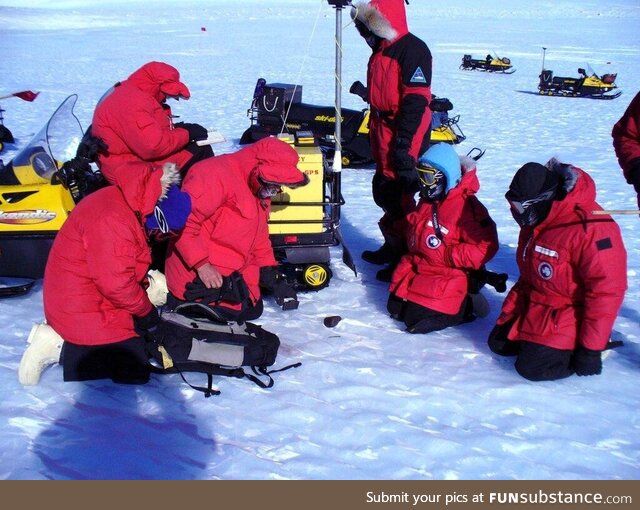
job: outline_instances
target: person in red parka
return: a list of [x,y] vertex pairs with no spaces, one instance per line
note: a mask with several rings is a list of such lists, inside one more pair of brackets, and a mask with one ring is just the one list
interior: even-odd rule
[[624,176],[629,184],[633,185],[637,195],[638,206],[640,209],[640,91],[631,102],[623,115],[614,126],[612,130],[613,144],[617,158],[622,169]]
[[383,247],[375,251],[366,250],[361,255],[365,261],[377,264],[390,264],[376,275],[381,281],[389,281],[395,265],[406,249],[403,233],[405,216],[415,209],[415,194],[418,188],[418,179],[415,168],[418,156],[426,151],[430,142],[431,112],[429,105],[431,99],[432,57],[428,46],[408,30],[404,0],[370,0],[353,3],[352,17],[359,31],[373,51],[368,63],[366,96],[370,105],[370,144],[376,167],[372,183],[373,200],[384,212],[378,224],[384,239]]
[[433,146],[419,159],[417,168],[420,181],[420,199],[417,210],[407,215],[407,230],[406,234],[409,251],[401,259],[393,273],[387,307],[393,318],[403,321],[409,333],[427,333],[474,320],[475,316],[469,292],[469,273],[482,268],[496,254],[499,245],[496,225],[483,205],[476,196],[479,186],[476,170],[476,162],[468,157],[459,157],[450,145],[442,143]]
[[[115,382],[138,384],[147,382],[149,378],[144,332],[156,326],[160,319],[145,290],[151,255],[148,238],[158,235],[173,235],[183,228],[190,210],[191,198],[178,188],[179,173],[175,165],[168,163],[161,165],[135,162],[128,163],[116,177],[116,184],[101,189],[84,198],[71,213],[56,236],[46,264],[43,286],[43,297],[46,322],[64,341],[60,357],[65,381],[73,381],[110,378]],[[36,364],[40,361],[25,354],[24,363]],[[37,337],[28,349],[38,342]]]
[[516,255],[520,275],[504,301],[501,312],[488,340],[489,347],[495,353],[506,356],[517,356],[515,367],[519,374],[532,381],[555,380],[575,374],[584,376],[600,374],[602,369],[601,352],[607,348],[615,319],[622,304],[627,286],[627,256],[619,227],[609,215],[592,213],[602,209],[595,200],[596,192],[594,181],[584,170],[552,159],[545,166],[534,162],[527,163],[516,172],[506,195],[513,217],[521,227]]
[[[183,181],[182,189],[192,196],[193,208],[182,235],[170,245],[165,266],[169,295],[168,304],[173,307],[184,301],[198,301],[206,303],[217,312],[223,320],[253,320],[263,313],[259,276],[262,268],[276,265],[267,225],[272,196],[281,191],[280,186],[296,187],[308,183],[308,177],[298,169],[298,154],[289,144],[273,137],[267,137],[234,153],[214,157],[195,164]],[[233,288],[240,291],[232,299],[224,294],[223,279],[235,278]]]
[[132,167],[121,165],[126,162],[139,161],[162,163],[169,161],[177,164],[183,176],[194,162],[213,155],[210,145],[200,147],[194,142],[207,138],[207,130],[199,124],[185,123],[173,123],[171,110],[166,102],[167,98],[189,99],[190,92],[186,85],[180,81],[180,75],[177,69],[166,63],[153,61],[143,65],[125,80],[116,84],[101,100],[96,107],[90,128],[91,135],[103,141],[107,148],[99,152],[97,164],[108,183],[114,183],[118,172],[130,172]]

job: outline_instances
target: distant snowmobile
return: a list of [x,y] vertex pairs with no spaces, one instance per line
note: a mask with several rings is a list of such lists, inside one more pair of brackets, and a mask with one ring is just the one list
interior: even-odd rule
[[3,113],[5,110],[0,107],[0,152],[2,152],[6,143],[14,143],[15,141],[13,136],[10,130],[5,126],[3,122],[4,118],[3,117]]
[[[251,106],[247,112],[252,124],[243,134],[239,144],[248,144],[266,136],[305,131],[310,133],[327,157],[331,161],[335,145],[335,106],[318,106],[302,102],[302,86],[282,83],[268,83],[261,77],[257,82]],[[354,110],[342,108],[341,112],[342,116],[342,167],[371,163],[372,157],[369,142],[369,132],[368,125],[370,113],[368,109]],[[449,112],[454,106],[448,98],[434,97],[430,105],[432,111],[431,142],[457,144],[462,142],[466,138],[458,125],[459,115],[450,117]],[[357,82],[361,87],[352,87],[350,91],[364,99],[367,91],[361,83]]]
[[500,57],[495,57],[489,54],[483,59],[473,59],[470,54],[464,54],[460,68],[461,70],[476,70],[495,73],[509,74],[513,74],[516,70],[512,68],[512,65],[510,59],[505,57],[499,58]]
[[622,93],[622,91],[612,92],[617,88],[615,81],[617,74],[606,73],[601,77],[591,70],[589,75],[583,68],[578,68],[579,77],[575,78],[571,77],[554,77],[551,70],[543,69],[539,77],[538,92],[542,95],[569,97],[584,97],[594,99],[603,99],[608,100],[618,98]]

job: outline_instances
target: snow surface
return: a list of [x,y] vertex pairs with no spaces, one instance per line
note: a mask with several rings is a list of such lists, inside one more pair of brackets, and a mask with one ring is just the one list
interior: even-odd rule
[[[626,344],[607,358],[602,376],[543,383],[526,382],[513,370],[513,360],[494,357],[485,344],[505,295],[483,290],[492,307],[490,316],[470,324],[424,336],[407,335],[386,313],[387,287],[374,279],[378,267],[360,261],[361,250],[376,248],[382,240],[376,224],[380,213],[370,197],[371,167],[344,170],[342,232],[359,265],[357,277],[341,263],[341,248],[332,249],[333,280],[326,290],[302,295],[299,310],[282,312],[270,300],[259,323],[278,334],[282,343],[277,366],[302,361],[302,367],[278,375],[274,388],[265,391],[244,380],[217,379],[222,395],[206,399],[186,386],[178,376],[156,377],[145,387],[118,386],[109,382],[63,383],[59,365],[46,370],[38,387],[21,387],[16,373],[31,325],[43,319],[41,282],[26,296],[0,300],[0,381],[4,392],[0,404],[0,479],[638,479],[640,472],[640,420],[638,409],[640,378],[640,276],[638,217],[618,216],[629,255],[629,289],[613,334]],[[480,196],[499,226],[501,247],[489,269],[510,274],[509,286],[518,278],[514,256],[518,230],[503,196],[514,172],[528,160],[543,162],[554,156],[588,170],[597,182],[599,201],[607,209],[636,208],[634,189],[625,183],[612,150],[610,130],[637,91],[640,78],[640,6],[637,0],[590,1],[454,0],[439,3],[413,0],[408,8],[410,28],[428,43],[434,56],[433,92],[451,100],[467,140],[457,147],[462,154],[477,145],[487,151],[479,164]],[[246,116],[256,79],[303,84],[304,102],[333,104],[335,11],[323,0],[284,1],[146,2],[0,0],[2,94],[28,89],[42,92],[34,103],[4,99],[5,123],[17,140],[1,157],[6,161],[36,133],[66,96],[79,93],[76,113],[86,129],[95,104],[105,90],[149,60],[163,60],[179,68],[193,98],[173,106],[183,119],[219,129],[229,140],[213,148],[219,153],[234,151],[249,121]],[[536,91],[543,47],[547,47],[546,66],[558,75],[576,76],[578,67],[592,66],[598,73],[617,72],[622,96],[612,101],[539,97],[522,91]],[[353,80],[364,80],[369,50],[344,15],[343,107],[362,108],[361,100],[346,93]],[[510,57],[517,73],[508,76],[458,70],[463,53],[484,56],[488,51]],[[334,329],[324,328],[322,319],[332,314],[344,317]]]

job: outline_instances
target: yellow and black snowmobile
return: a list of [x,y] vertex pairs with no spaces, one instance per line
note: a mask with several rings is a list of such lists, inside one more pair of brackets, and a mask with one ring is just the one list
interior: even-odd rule
[[578,68],[578,77],[560,77],[554,76],[551,70],[543,69],[539,77],[538,91],[540,95],[568,97],[582,97],[594,99],[603,99],[608,100],[618,98],[623,92],[614,90],[618,88],[615,82],[617,75],[610,73],[599,76],[590,69],[589,75],[583,68]]
[[509,74],[513,74],[516,70],[512,68],[512,65],[510,59],[505,57],[495,57],[489,53],[484,59],[475,59],[469,54],[465,54],[460,65],[460,69],[465,70],[476,70],[495,73]]
[[[302,102],[302,85],[279,83],[267,84],[265,79],[261,78],[257,82],[251,106],[247,112],[252,124],[243,134],[240,140],[241,144],[251,143],[267,136],[283,133],[294,134],[298,131],[310,131],[319,146],[329,159],[333,158],[335,143],[335,107],[313,105]],[[370,113],[368,109],[356,110],[342,108],[341,113],[342,163],[343,167],[366,164],[372,161],[368,126]],[[459,126],[459,115],[450,117],[449,112],[454,107],[448,98],[433,98],[430,106],[432,111],[431,142],[457,144],[464,140],[465,136]],[[363,93],[352,87],[351,92],[363,98]]]
[[38,279],[43,276],[46,262],[53,240],[77,202],[85,195],[101,185],[101,175],[87,166],[87,175],[66,167],[64,163],[75,159],[83,136],[82,126],[72,111],[77,99],[77,95],[70,95],[57,109],[39,133],[5,165],[0,162],[0,276]]

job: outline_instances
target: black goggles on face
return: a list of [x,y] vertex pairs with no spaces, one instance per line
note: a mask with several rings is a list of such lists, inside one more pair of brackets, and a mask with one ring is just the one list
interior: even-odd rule
[[523,200],[517,200],[510,198],[510,192],[506,192],[505,196],[511,207],[516,213],[521,215],[525,213],[532,205],[545,201],[551,200],[555,196],[556,190],[554,189],[543,193],[538,196],[534,198],[522,201]]
[[431,186],[435,184],[443,175],[442,171],[430,166],[426,165],[419,165],[417,168],[419,178],[421,183],[426,186]]

